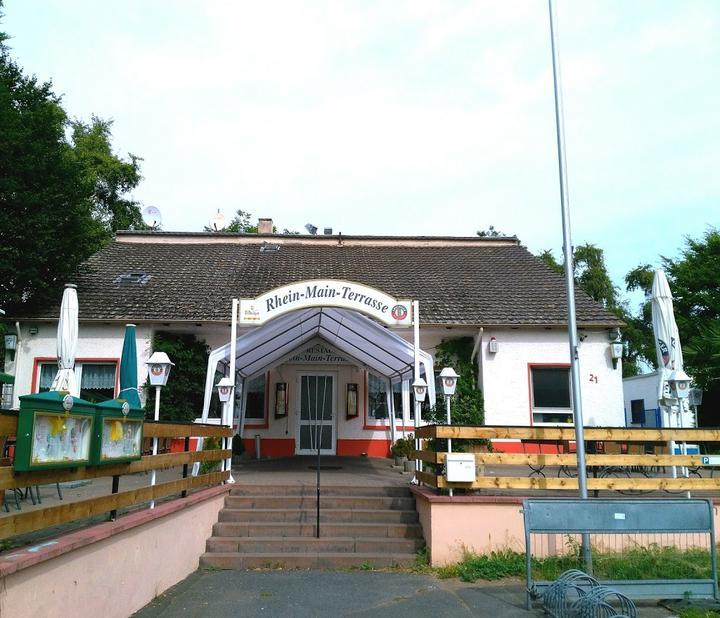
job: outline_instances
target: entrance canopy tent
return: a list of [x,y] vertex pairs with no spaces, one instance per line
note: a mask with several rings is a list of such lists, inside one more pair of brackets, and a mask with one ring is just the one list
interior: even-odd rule
[[[329,307],[315,307],[296,311],[283,315],[238,337],[235,349],[236,387],[241,394],[245,381],[259,375],[291,358],[306,344],[315,339],[322,339],[359,365],[387,379],[390,384],[406,381],[412,382],[414,378],[415,356],[413,344],[367,317],[352,310]],[[212,392],[217,371],[227,376],[229,370],[231,346],[230,342],[211,352],[208,363],[202,420],[207,421]],[[432,356],[419,350],[419,371],[427,379],[430,401],[434,401],[435,391]],[[240,430],[242,434],[242,413],[240,413]]]

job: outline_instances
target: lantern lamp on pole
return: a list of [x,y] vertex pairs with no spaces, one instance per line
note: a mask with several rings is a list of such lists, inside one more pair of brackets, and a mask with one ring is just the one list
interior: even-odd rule
[[[229,403],[233,394],[235,386],[229,377],[222,377],[217,385],[218,398],[223,405],[222,424],[232,426],[232,419],[228,418]],[[230,472],[228,483],[234,483],[231,469],[232,459],[229,458],[224,461],[224,469]],[[224,438],[224,448],[229,450],[231,438]]]
[[[415,415],[415,426],[416,430],[419,426],[419,422],[421,413],[421,404],[425,401],[427,394],[427,383],[423,378],[418,376],[414,381],[412,385],[414,393],[415,401],[414,409]],[[416,450],[420,450],[420,444],[416,431],[415,440],[415,446]],[[415,465],[416,474],[420,469],[421,464],[419,460],[416,460]],[[414,483],[417,478],[417,473],[413,481]]]
[[[160,401],[160,394],[161,388],[167,384],[171,369],[174,365],[165,352],[154,352],[146,363],[148,366],[148,373],[150,385],[155,387],[155,400],[154,421],[159,421]],[[154,436],[153,441],[152,454],[157,456],[158,444],[158,438]],[[156,469],[151,470],[151,479],[150,486],[156,485]],[[150,504],[150,508],[153,509],[155,505],[154,499]]]
[[412,385],[414,392],[416,404],[420,404],[425,401],[427,393],[427,383],[422,377],[418,377],[413,383]]
[[[446,419],[447,425],[451,425],[451,412],[450,401],[456,390],[458,375],[452,367],[446,367],[441,370],[440,376],[446,405]],[[452,453],[452,440],[448,437],[447,444],[447,452]],[[450,496],[453,496],[453,490],[449,489]]]

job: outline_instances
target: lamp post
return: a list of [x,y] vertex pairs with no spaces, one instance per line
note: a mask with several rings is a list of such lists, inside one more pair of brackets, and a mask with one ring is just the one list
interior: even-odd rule
[[[455,392],[457,383],[458,375],[452,367],[446,367],[441,370],[440,376],[446,405],[446,421],[447,425],[451,425],[451,406],[450,401]],[[447,452],[452,453],[452,440],[448,437],[447,444]],[[453,490],[452,487],[449,491],[449,495],[453,497]]]
[[[683,416],[685,405],[690,393],[690,388],[691,378],[681,369],[672,371],[667,381],[672,397],[677,399],[678,413],[678,428],[683,430]],[[680,451],[681,455],[687,455],[687,450],[686,441],[683,439],[680,446]],[[683,476],[687,478],[689,474],[688,468],[684,465],[681,469]],[[691,496],[690,491],[686,493],[688,500]]]
[[[165,352],[154,352],[147,362],[150,385],[155,387],[155,400],[154,421],[159,421],[160,401],[160,392],[162,387],[166,385],[173,364]],[[157,456],[158,444],[158,438],[154,436],[153,441],[152,454]],[[156,471],[154,468],[151,473],[151,486],[156,485]],[[153,509],[156,501],[152,500],[149,507]]]
[[[224,424],[229,424],[232,428],[232,419],[228,419],[229,413],[229,408],[228,404],[233,394],[235,386],[229,377],[223,377],[217,384],[218,397],[223,406],[222,420]],[[229,471],[228,483],[234,483],[231,470],[232,458],[229,458],[224,461],[224,469]],[[229,445],[230,438],[224,438],[224,445],[226,449],[231,448]]]
[[[422,404],[425,400],[427,393],[427,382],[421,377],[417,377],[412,384],[415,398],[415,426],[416,430],[415,435],[415,450],[418,451],[420,447],[419,444],[419,440],[417,437],[417,429],[419,426],[420,413]],[[418,472],[421,464],[419,460],[415,460],[415,471]],[[415,474],[415,481],[417,481],[417,474]]]

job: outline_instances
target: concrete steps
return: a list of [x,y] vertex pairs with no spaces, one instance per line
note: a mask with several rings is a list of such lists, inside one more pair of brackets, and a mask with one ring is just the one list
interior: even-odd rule
[[325,486],[321,488],[320,538],[316,538],[316,490],[314,486],[295,485],[277,486],[246,485],[234,487],[228,496],[200,562],[199,566],[226,569],[277,568],[339,568],[357,566],[387,566],[413,563],[417,552],[425,545],[413,497],[406,487],[367,487]]

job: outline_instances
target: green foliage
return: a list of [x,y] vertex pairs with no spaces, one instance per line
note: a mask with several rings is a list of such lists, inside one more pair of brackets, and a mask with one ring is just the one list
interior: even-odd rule
[[73,151],[82,168],[84,178],[91,193],[92,215],[95,220],[101,222],[108,237],[118,230],[145,229],[138,202],[123,196],[137,187],[141,180],[139,157],[129,154],[129,160],[124,160],[112,152],[111,139],[112,121],[105,121],[93,115],[90,125],[77,120],[71,123],[72,133]]
[[[673,547],[663,547],[653,544],[645,547],[638,546],[621,552],[593,552],[593,566],[594,576],[601,579],[630,580],[661,579],[706,578],[710,576],[710,556],[708,551],[700,549],[679,550]],[[481,555],[466,551],[460,563],[447,566],[437,571],[438,576],[447,578],[457,577],[464,581],[495,580],[507,577],[522,577],[525,573],[525,554],[506,550]],[[531,560],[534,578],[553,581],[568,569],[582,569],[583,565],[577,542],[568,542],[570,551],[563,555]]]
[[409,434],[404,438],[398,438],[391,448],[393,456],[410,458],[415,449],[415,440],[413,434]]
[[[162,388],[160,407],[160,419],[167,421],[191,422],[201,414],[204,397],[204,389],[209,352],[207,345],[191,334],[179,334],[158,332],[153,341],[153,351],[164,351],[175,365],[172,369],[167,385]],[[146,408],[150,415],[154,409],[155,389],[146,384],[148,400]]]
[[[477,384],[478,370],[476,359],[471,359],[474,341],[471,336],[444,340],[437,346],[435,356],[435,364],[437,368],[452,366],[459,376],[457,382],[456,391],[451,401],[451,408],[452,424],[461,425],[482,425],[484,421],[484,405],[482,393]],[[433,423],[446,424],[446,411],[443,393],[440,388],[436,393],[436,401],[434,406],[423,415],[425,420]],[[436,450],[446,450],[446,440],[431,441],[431,449]],[[469,442],[465,440],[453,440],[453,449],[461,451]]]
[[3,213],[3,221],[0,227],[0,305],[11,308],[23,302],[36,306],[53,299],[57,290],[71,278],[80,262],[100,246],[102,235],[101,230],[91,216],[81,168],[65,138],[66,115],[49,82],[40,84],[34,77],[26,77],[10,57],[7,46],[0,44],[0,125],[2,129],[2,147],[0,151],[0,209]]
[[[661,265],[666,273],[673,296],[674,311],[684,355],[686,371],[692,376],[699,387],[706,389],[716,388],[720,380],[720,283],[720,231],[711,227],[700,240],[686,238],[685,246],[678,259],[661,257]],[[652,332],[651,306],[650,297],[654,271],[650,264],[643,264],[630,271],[625,279],[628,291],[641,290],[646,294],[646,300],[641,307],[639,314],[629,322],[632,326],[647,333],[647,337],[639,351],[649,364],[656,366],[656,355]]]
[[680,259],[674,260],[663,258],[663,264],[667,272],[674,299],[675,315],[685,356],[686,370],[701,388],[708,389],[719,384],[720,378],[720,229],[709,229],[701,240],[688,238]]
[[[252,223],[254,217],[250,212],[238,209],[233,218],[227,226],[221,230],[216,230],[208,226],[204,226],[203,231],[208,232],[229,232],[253,234],[258,234],[258,229],[257,224]],[[299,232],[284,228],[281,234],[290,235],[298,235]],[[273,225],[273,233],[278,233],[277,226]]]
[[207,226],[203,227],[205,232],[213,232],[217,231],[224,232],[249,233],[257,233],[258,231],[257,225],[252,223],[252,214],[239,208],[233,218],[227,226],[221,230],[215,230]]
[[476,232],[478,237],[488,237],[492,238],[499,237],[504,237],[506,236],[502,231],[496,230],[494,226],[490,225],[486,230],[481,230]]
[[[624,378],[640,373],[640,365],[654,357],[654,346],[651,330],[648,330],[646,320],[634,317],[630,311],[626,302],[621,301],[617,288],[613,285],[607,270],[603,250],[593,245],[586,243],[575,248],[573,255],[576,286],[602,305],[626,324],[622,329],[622,336],[626,349],[624,361],[622,365]],[[551,250],[545,250],[537,256],[552,270],[560,274],[564,274],[564,264],[557,261]],[[633,281],[646,281],[646,274],[639,271],[633,274]],[[653,280],[650,274],[650,285]]]
[[[575,284],[593,299],[609,309],[618,306],[618,293],[608,274],[603,250],[591,244],[586,243],[575,248],[573,254],[574,276]],[[564,273],[564,264],[556,260],[551,250],[546,250],[537,255],[551,270],[560,274]]]
[[[50,82],[41,83],[34,77],[27,77],[11,57],[3,34],[0,38],[0,126],[2,130],[0,154],[0,211],[4,214],[0,231],[0,306],[11,312],[22,303],[32,309],[57,299],[64,283],[73,279],[80,264],[111,238],[111,231],[125,225],[137,212],[137,206],[121,197],[123,193],[136,185],[139,180],[138,159],[134,157],[128,164],[114,156],[110,149],[110,125],[94,117],[90,125],[70,122]],[[68,136],[67,128],[72,128],[72,140]]]
[[[206,474],[218,470],[221,462],[217,460],[215,461],[201,461],[199,468],[199,474]],[[221,448],[221,439],[218,437],[210,437],[203,440],[203,451],[218,450]]]

